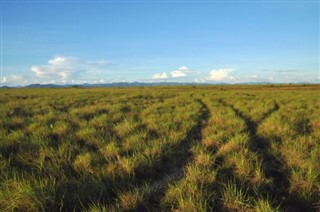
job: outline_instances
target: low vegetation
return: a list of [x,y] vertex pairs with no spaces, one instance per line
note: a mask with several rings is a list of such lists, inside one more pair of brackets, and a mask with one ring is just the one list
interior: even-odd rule
[[320,85],[287,85],[239,86],[190,86],[119,88],[74,88],[44,89],[0,89],[0,211],[133,211],[309,211],[320,211]]

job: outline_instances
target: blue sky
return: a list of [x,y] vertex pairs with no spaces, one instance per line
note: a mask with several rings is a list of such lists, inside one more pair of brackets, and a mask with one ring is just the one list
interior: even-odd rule
[[319,1],[228,1],[205,1],[201,2],[183,1],[132,1],[85,1],[1,1],[2,10],[2,47],[2,85],[22,85],[34,83],[99,83],[121,81],[157,82],[158,81],[226,83],[254,82],[272,82],[277,83],[300,82],[320,82],[319,63]]

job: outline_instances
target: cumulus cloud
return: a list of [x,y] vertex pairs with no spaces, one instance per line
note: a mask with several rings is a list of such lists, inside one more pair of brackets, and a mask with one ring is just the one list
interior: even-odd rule
[[104,69],[110,64],[106,61],[89,61],[78,59],[80,58],[72,57],[56,56],[48,61],[48,64],[44,65],[36,65],[31,67],[31,71],[34,72],[36,77],[48,80],[65,83],[78,78],[82,74],[86,72],[90,72]]
[[182,66],[176,70],[172,71],[171,74],[173,78],[184,77],[186,76],[188,72],[190,72],[189,68],[186,66]]
[[157,73],[152,76],[153,79],[168,79],[172,81],[172,80],[177,81],[177,79],[172,79],[175,78],[182,78],[187,79],[183,77],[185,77],[190,73],[194,72],[191,70],[186,66],[182,66],[177,69],[173,71],[172,70],[169,74],[165,73],[167,72]]
[[24,76],[20,75],[13,74],[8,76],[3,76],[1,80],[1,84],[2,83],[6,85],[17,85],[15,84],[21,85],[26,84],[27,80]]
[[213,81],[227,81],[232,82],[236,81],[236,78],[230,75],[230,71],[231,72],[234,70],[230,68],[222,68],[220,69],[215,69],[211,70],[211,72],[209,74],[209,79]]
[[158,73],[153,75],[153,78],[156,79],[167,79],[168,77],[167,73],[165,72],[161,73]]
[[0,79],[1,83],[6,83],[7,81],[7,77],[3,77]]

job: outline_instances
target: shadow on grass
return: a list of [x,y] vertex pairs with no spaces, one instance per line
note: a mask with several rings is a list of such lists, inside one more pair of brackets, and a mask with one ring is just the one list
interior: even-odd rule
[[160,169],[156,171],[159,175],[155,177],[156,181],[151,182],[151,189],[153,192],[150,199],[145,203],[144,202],[145,207],[139,207],[139,210],[161,210],[160,202],[166,193],[169,184],[176,182],[183,178],[184,169],[187,165],[192,159],[191,147],[196,143],[202,141],[202,130],[205,126],[210,116],[210,112],[208,108],[199,98],[195,100],[201,105],[200,114],[198,117],[196,125],[190,129],[184,139],[168,147],[169,148],[163,151],[166,153],[162,159]]
[[248,116],[238,109],[231,105],[220,99],[219,102],[226,107],[230,107],[238,117],[242,119],[245,123],[246,127],[250,137],[249,141],[249,145],[250,151],[257,153],[260,158],[262,162],[262,169],[264,173],[267,178],[272,179],[273,185],[270,189],[260,192],[266,198],[270,197],[275,200],[283,206],[285,210],[289,209],[293,209],[296,211],[301,211],[304,209],[308,209],[306,204],[301,200],[294,200],[295,204],[291,204],[290,202],[293,202],[289,194],[288,190],[290,186],[290,172],[286,163],[283,157],[277,153],[273,153],[270,145],[270,141],[257,134],[257,130],[260,124],[270,116],[274,113],[280,109],[279,105],[275,101],[273,108],[272,108],[262,115],[259,121],[255,122]]
[[[184,169],[189,162],[193,159],[191,151],[191,147],[197,142],[202,141],[202,129],[206,125],[210,115],[209,109],[207,107],[200,99],[194,99],[201,107],[199,111],[200,113],[197,117],[196,123],[187,133],[184,139],[170,145],[168,145],[161,149],[162,155],[160,159],[155,161],[145,167],[138,166],[135,170],[135,175],[126,178],[113,181],[103,180],[95,180],[88,178],[83,181],[75,180],[61,186],[58,190],[59,197],[63,199],[62,210],[78,210],[88,208],[90,203],[108,204],[112,208],[119,210],[117,199],[117,191],[126,192],[128,185],[139,188],[139,192],[144,193],[145,185],[146,181],[149,185],[149,192],[148,196],[143,202],[136,205],[136,210],[140,211],[161,210],[161,206],[160,201],[165,194],[169,183],[173,183],[181,179],[184,173]],[[156,132],[150,131],[151,136],[155,134],[158,136]]]

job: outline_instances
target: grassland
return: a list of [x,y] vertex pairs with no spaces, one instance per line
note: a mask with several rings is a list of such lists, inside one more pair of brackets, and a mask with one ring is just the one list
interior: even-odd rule
[[320,85],[270,85],[268,86],[207,86],[119,88],[102,88],[28,89],[1,89],[0,128],[0,211],[129,211],[133,210],[148,211],[319,211],[320,205]]

